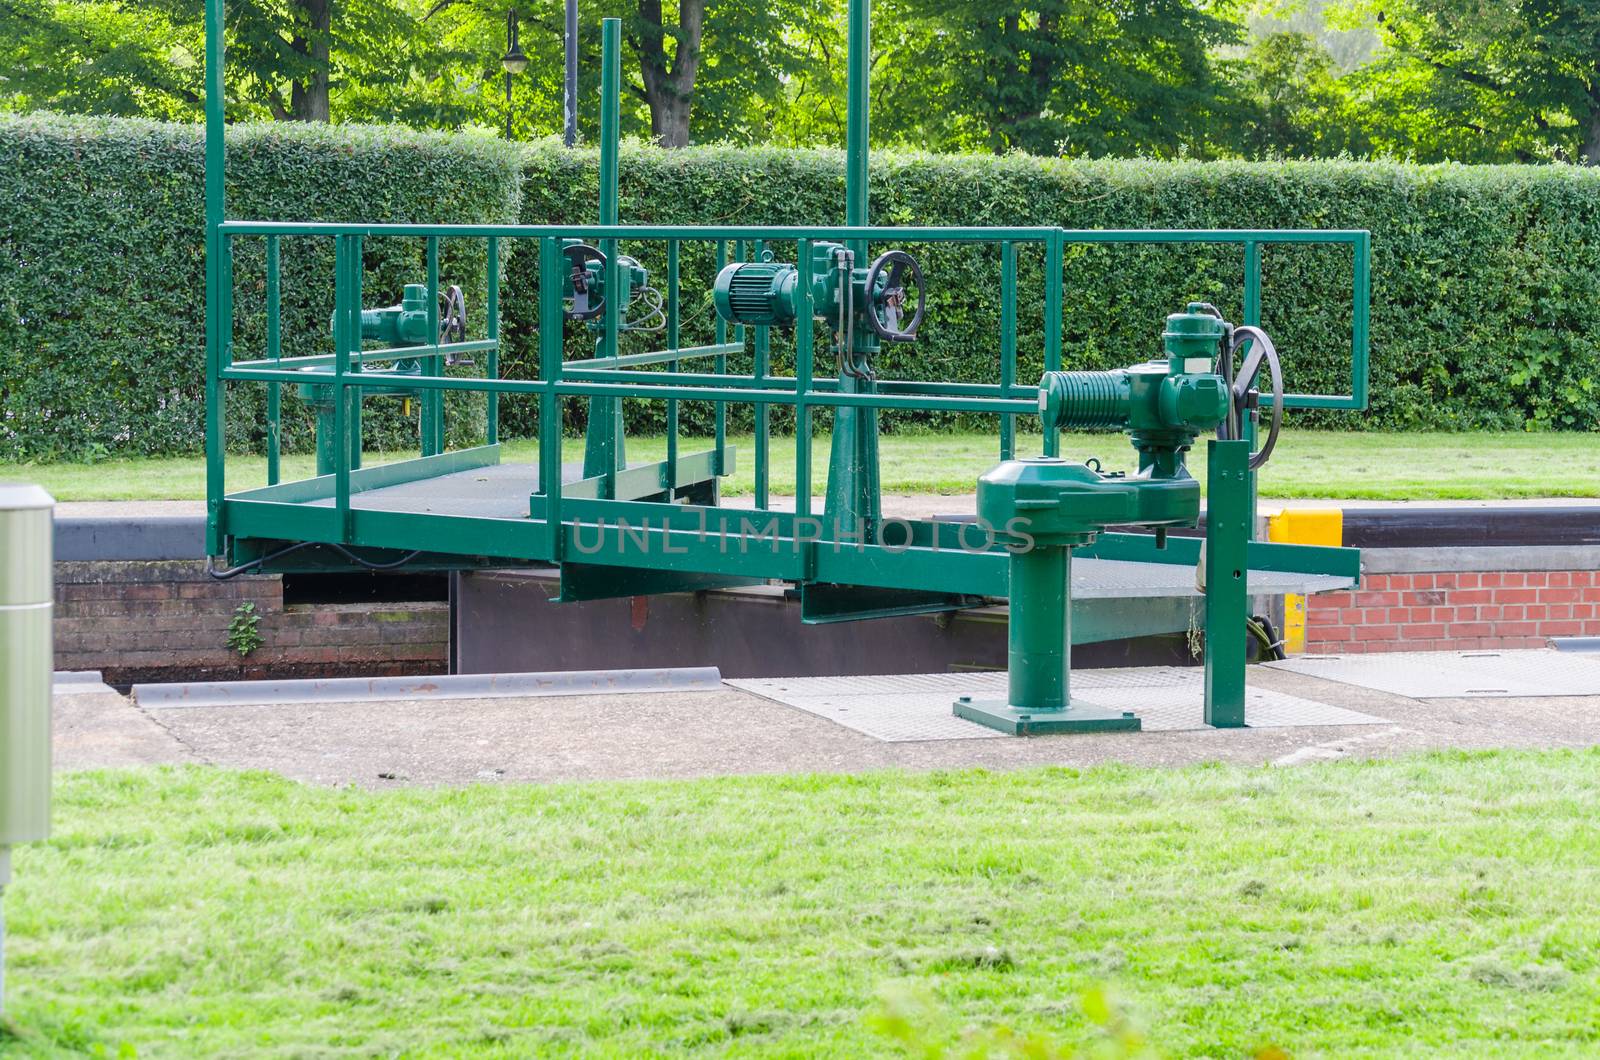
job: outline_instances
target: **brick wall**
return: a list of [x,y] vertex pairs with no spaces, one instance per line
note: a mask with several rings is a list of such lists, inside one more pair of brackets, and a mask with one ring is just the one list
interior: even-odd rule
[[1565,571],[1462,572],[1367,574],[1359,591],[1318,594],[1307,599],[1307,652],[1338,653],[1544,647],[1551,637],[1600,635],[1600,571]]
[[[448,605],[444,603],[392,604],[284,605],[280,577],[241,577],[221,583],[206,574],[203,561],[128,561],[124,562],[62,562],[56,564],[55,660],[57,670],[102,670],[112,682],[152,681],[209,676],[225,679],[296,676],[444,673],[448,648]],[[247,601],[255,604],[262,645],[244,659],[228,647],[228,628],[237,607]]]

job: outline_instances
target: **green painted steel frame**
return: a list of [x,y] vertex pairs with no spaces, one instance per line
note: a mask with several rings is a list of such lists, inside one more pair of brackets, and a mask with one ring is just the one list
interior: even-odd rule
[[[1360,409],[1367,407],[1370,239],[1365,231],[1265,230],[1072,230],[1050,227],[873,227],[867,216],[868,0],[851,0],[845,225],[623,225],[617,223],[618,25],[605,23],[601,223],[593,225],[431,225],[227,221],[224,195],[223,0],[206,0],[207,553],[254,557],[271,541],[327,542],[374,550],[411,550],[425,542],[430,565],[453,553],[472,566],[484,558],[572,564],[572,594],[593,595],[634,584],[665,588],[772,579],[862,591],[861,615],[899,613],[928,601],[897,594],[944,594],[953,607],[974,597],[1008,597],[1008,554],[996,545],[968,552],[952,524],[902,520],[904,541],[860,540],[812,515],[812,421],[816,408],[968,411],[1000,415],[999,458],[1015,454],[1015,417],[1037,412],[1038,387],[1018,383],[1018,250],[1029,246],[1044,259],[1042,360],[1047,371],[1062,368],[1063,272],[1069,246],[1225,243],[1241,247],[1245,270],[1244,320],[1260,320],[1262,251],[1270,246],[1323,244],[1351,247],[1350,382],[1345,395],[1288,395],[1288,407]],[[996,248],[1002,282],[996,384],[885,380],[865,389],[815,372],[810,276],[813,243],[845,242],[862,262],[871,243],[966,243]],[[488,285],[486,338],[400,350],[363,350],[360,335],[363,239],[396,236],[423,241],[429,293],[438,293],[440,239],[482,240]],[[680,257],[683,242],[710,242],[717,258],[793,248],[799,273],[794,376],[771,375],[770,328],[717,329],[714,344],[681,346]],[[619,355],[620,305],[608,305],[594,358],[564,362],[561,245],[566,238],[598,243],[607,253],[614,291],[619,242],[663,242],[667,261],[665,349]],[[533,396],[540,407],[539,484],[524,519],[376,510],[351,501],[367,490],[498,461],[498,402],[502,393]],[[283,358],[278,315],[282,239],[291,237],[329,238],[335,244],[335,324],[331,354]],[[361,397],[389,381],[367,363],[421,356],[425,372],[405,382],[424,396],[418,459],[361,469]],[[1217,473],[1212,482],[1212,509],[1229,513],[1228,547],[1251,568],[1359,576],[1357,552],[1249,541],[1254,510],[1253,476]],[[332,474],[294,484],[279,482],[278,421],[282,384],[305,382],[310,371],[333,392]],[[538,244],[539,372],[533,380],[499,378],[502,255],[518,240]],[[241,383],[268,387],[268,486],[228,496],[224,490],[226,390]],[[726,445],[726,406],[733,401],[755,405],[755,512],[679,503],[682,486],[731,471],[733,453]],[[254,360],[234,357],[233,243],[258,237],[266,241],[267,347]],[[1196,620],[1190,598],[1119,602],[1073,636],[1094,639],[1183,628]],[[624,464],[619,409],[630,399],[665,400],[669,426],[667,460],[638,469]],[[794,513],[769,509],[768,412],[774,405],[794,407],[798,435]],[[591,443],[590,476],[563,484],[561,469],[561,404],[586,398],[610,425]],[[1200,542],[1176,537],[1160,550],[1149,536],[1106,533],[1078,555],[1184,564],[1198,561]],[[444,393],[451,390],[482,393],[487,404],[485,445],[445,453]],[[708,454],[679,455],[678,403],[687,399],[716,403],[716,445]],[[486,352],[483,377],[444,375],[443,358],[457,352]],[[754,366],[750,375],[728,375],[727,356],[746,349],[753,338]],[[817,619],[850,608],[848,594],[817,595]],[[1222,609],[1208,586],[1212,617],[1243,606],[1235,593]],[[684,372],[682,362],[706,357],[712,371]],[[1060,449],[1056,430],[1045,431],[1045,453]]]

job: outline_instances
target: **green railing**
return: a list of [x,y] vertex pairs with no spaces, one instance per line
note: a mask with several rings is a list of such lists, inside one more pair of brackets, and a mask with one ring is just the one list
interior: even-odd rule
[[[498,398],[504,394],[535,396],[539,400],[540,484],[553,557],[558,555],[561,514],[561,402],[575,398],[649,399],[667,402],[666,491],[673,489],[678,457],[678,401],[714,402],[717,461],[725,448],[727,404],[753,404],[756,418],[755,486],[757,508],[769,507],[769,407],[792,406],[796,422],[796,515],[811,512],[812,414],[817,408],[854,407],[999,414],[998,456],[1008,460],[1015,452],[1015,417],[1037,413],[1038,387],[1018,382],[1018,247],[1043,248],[1043,360],[1046,371],[1062,368],[1063,268],[1067,247],[1096,244],[1228,244],[1240,246],[1244,260],[1243,323],[1261,320],[1261,248],[1277,244],[1349,245],[1352,253],[1349,389],[1344,395],[1290,394],[1286,407],[1361,410],[1367,403],[1370,239],[1365,231],[1234,230],[1066,230],[1055,228],[326,224],[234,221],[220,225],[221,354],[208,367],[208,400],[213,413],[207,442],[213,554],[219,552],[226,440],[220,427],[227,383],[255,382],[267,385],[268,485],[279,483],[281,385],[313,382],[332,387],[335,464],[332,497],[340,526],[349,528],[351,474],[361,466],[361,394],[368,388],[404,386],[421,394],[420,451],[425,458],[445,451],[443,393],[460,390],[486,394],[486,444],[498,442]],[[881,381],[867,393],[842,392],[838,379],[817,371],[811,301],[811,245],[822,240],[857,243],[971,244],[998,247],[1001,269],[996,382]],[[429,305],[437,307],[440,239],[483,239],[488,286],[486,338],[425,346],[363,349],[360,327],[363,239],[412,236],[424,241]],[[714,244],[716,264],[792,245],[799,274],[793,377],[771,374],[771,328],[729,327],[718,319],[712,344],[681,347],[681,250],[687,242]],[[608,291],[619,291],[617,242],[665,244],[665,347],[636,355],[618,353],[623,307],[607,297],[596,357],[565,361],[562,240],[596,242],[608,253]],[[283,357],[279,316],[281,239],[322,236],[335,241],[333,349],[327,354]],[[513,241],[536,241],[539,255],[539,370],[537,379],[500,379],[501,249]],[[253,237],[265,240],[266,343],[261,357],[233,360],[233,244]],[[485,352],[483,377],[444,375],[446,356]],[[372,363],[421,358],[423,374],[403,376],[365,370]],[[753,338],[754,365],[750,374],[728,374],[728,355],[746,349]],[[685,371],[682,362],[710,360],[710,371]],[[1052,430],[1044,435],[1045,452],[1056,453],[1059,439]]]

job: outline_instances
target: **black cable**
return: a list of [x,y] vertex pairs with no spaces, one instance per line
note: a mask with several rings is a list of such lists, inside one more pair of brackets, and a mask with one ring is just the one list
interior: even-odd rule
[[229,580],[258,568],[264,564],[304,548],[319,546],[333,549],[349,561],[371,571],[384,571],[396,569],[409,563],[422,554],[422,550],[414,550],[391,562],[376,563],[366,559],[339,544],[322,542],[298,542],[237,566],[218,571],[214,567],[212,556],[207,559],[207,574],[215,580]]

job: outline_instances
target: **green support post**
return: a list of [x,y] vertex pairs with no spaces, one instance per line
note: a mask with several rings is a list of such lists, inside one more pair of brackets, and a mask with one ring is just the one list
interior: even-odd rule
[[[619,224],[620,85],[621,79],[621,19],[609,18],[602,21],[602,56],[599,199],[600,224],[609,226]],[[585,478],[603,478],[603,496],[614,496],[616,473],[626,468],[623,403],[619,397],[592,397],[589,402],[584,469]],[[624,307],[616,293],[620,291],[617,242],[613,239],[601,240],[601,250],[606,256],[606,301],[602,317],[604,324],[596,349],[596,357],[609,358],[616,357]]]
[[[429,390],[422,393],[419,426],[420,454],[425,457],[442,453],[443,391]],[[427,332],[429,342],[437,347],[438,333],[438,297],[440,278],[438,237],[428,237],[426,241]],[[436,376],[442,374],[443,358],[436,354],[423,358],[426,374]]]
[[[860,406],[835,408],[824,514],[828,534],[837,526],[843,535],[871,538],[881,518],[878,409]],[[853,227],[868,226],[869,206],[870,0],[849,0],[848,17],[846,224]],[[850,348],[842,352],[846,361],[869,365],[879,346],[877,338],[866,328],[856,326]],[[847,394],[874,394],[877,388],[871,378],[841,374],[838,391]],[[854,256],[854,267],[863,268],[869,264],[866,240],[849,240],[846,245]]]
[[221,259],[227,248],[219,227],[225,216],[225,124],[223,70],[224,48],[224,0],[206,0],[205,76],[206,94],[205,145],[206,301],[206,354],[207,553],[210,557],[223,553],[225,530],[222,520],[222,506],[225,493],[224,473],[225,435],[224,430],[225,392],[221,374],[224,364],[221,320]]
[[1135,714],[1073,701],[1070,694],[1071,547],[1091,543],[1102,528],[1131,518],[1137,511],[1138,485],[1100,475],[1084,465],[1050,457],[1007,461],[979,478],[977,499],[979,516],[1011,538],[1008,586],[1008,700],[987,702],[963,695],[953,706],[954,715],[1014,735],[1140,730],[1142,722]]
[[1217,441],[1208,441],[1208,478],[1205,553],[1205,648],[1204,721],[1215,728],[1245,726],[1246,619],[1248,615],[1248,544],[1253,516],[1249,487],[1249,463],[1251,443],[1245,440]]
[[[274,361],[281,360],[281,341],[280,250],[278,236],[267,236],[266,241],[266,324],[267,357]],[[280,481],[281,419],[281,383],[273,382],[268,384],[267,421],[267,483],[272,486]]]

